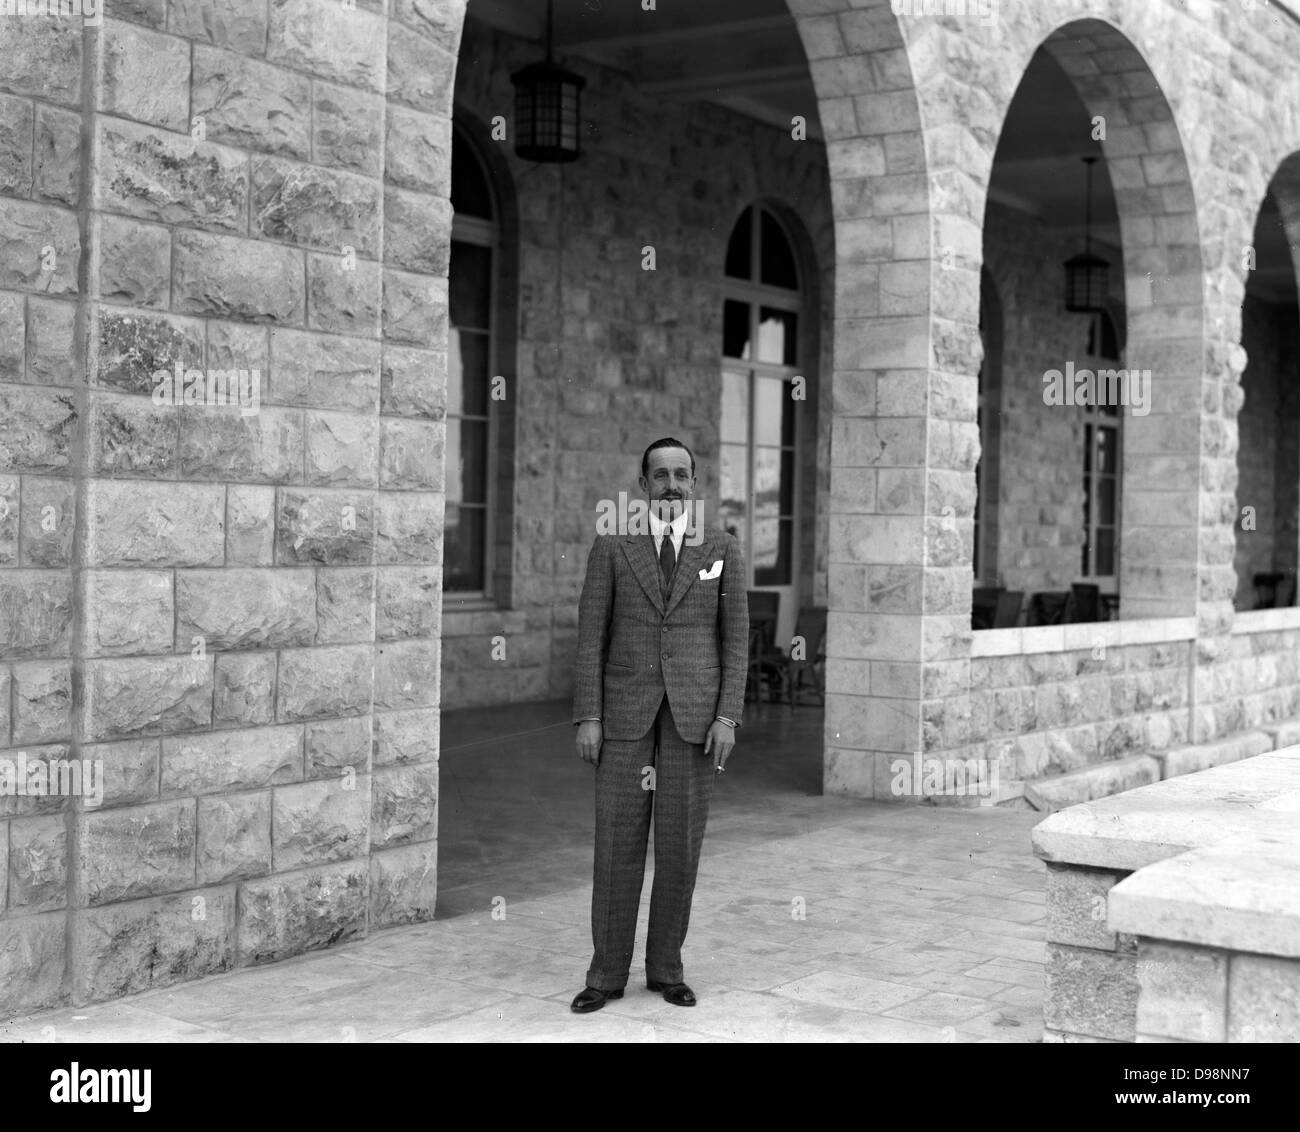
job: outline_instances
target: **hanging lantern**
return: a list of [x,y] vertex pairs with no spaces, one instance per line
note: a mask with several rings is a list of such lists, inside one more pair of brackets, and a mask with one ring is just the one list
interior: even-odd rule
[[585,79],[554,64],[552,57],[553,0],[547,0],[546,60],[523,68],[511,77],[516,89],[515,112],[515,152],[522,159],[537,162],[572,162],[580,156],[580,93],[585,85]]
[[1088,167],[1086,196],[1085,253],[1071,258],[1065,263],[1066,279],[1066,310],[1072,312],[1094,312],[1106,309],[1109,293],[1109,262],[1091,253],[1091,223],[1092,167],[1097,159],[1094,155],[1083,158]]

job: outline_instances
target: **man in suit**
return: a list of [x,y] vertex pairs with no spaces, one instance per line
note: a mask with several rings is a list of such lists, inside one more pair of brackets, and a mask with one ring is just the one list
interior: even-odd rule
[[586,1014],[621,996],[629,977],[651,817],[654,822],[655,867],[646,950],[647,987],[675,1005],[692,1006],[697,1000],[685,981],[681,958],[713,784],[731,754],[743,704],[748,648],[748,615],[743,555],[734,535],[704,528],[693,500],[696,481],[694,456],[683,442],[664,437],[643,453],[640,486],[648,501],[648,532],[597,535],[590,553],[580,602],[574,709],[578,755],[596,767],[596,822],[592,909],[594,954],[584,988],[572,1002],[573,1011]]

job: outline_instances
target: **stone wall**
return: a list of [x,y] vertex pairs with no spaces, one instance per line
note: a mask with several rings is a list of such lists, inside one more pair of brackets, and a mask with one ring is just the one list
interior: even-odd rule
[[[104,766],[103,804],[81,797],[0,799],[10,899],[0,905],[0,1013],[103,998],[323,947],[384,926],[432,916],[435,902],[442,490],[450,96],[462,5],[384,5],[162,1],[130,5],[83,39],[80,20],[6,18],[7,63],[0,80],[2,354],[0,600],[3,647],[3,757],[66,755]],[[248,370],[243,403],[221,405],[215,371]],[[180,368],[192,397],[160,399],[158,376]]]
[[[1001,775],[1014,781],[1036,781],[1112,763],[1116,789],[1129,788],[1160,777],[1154,759],[1149,766],[1119,762],[1133,756],[1161,752],[1189,741],[1190,644],[1186,641],[1125,645],[1112,644],[1099,634],[1095,643],[1061,651],[972,658],[970,743],[983,745],[984,757],[999,766]],[[934,736],[939,744],[948,745],[942,730]]]
[[[567,61],[588,81],[583,93],[583,157],[575,166],[538,166],[516,159],[509,137],[493,141],[487,125],[497,116],[513,120],[512,73],[537,59],[537,45],[478,24],[470,7],[456,83],[456,113],[476,144],[493,155],[498,191],[519,215],[518,294],[499,306],[517,334],[514,357],[500,361],[518,396],[513,411],[513,493],[501,502],[500,523],[512,526],[509,600],[481,605],[447,594],[443,624],[444,707],[517,702],[570,695],[578,600],[598,502],[623,490],[636,498],[640,454],[648,442],[669,433],[691,445],[697,458],[698,496],[716,505],[725,248],[743,208],[759,200],[775,205],[794,229],[807,287],[803,353],[811,362],[802,421],[801,512],[798,581],[801,603],[826,602],[826,510],[831,412],[818,377],[830,370],[834,251],[825,146],[712,105],[658,99],[639,92],[625,74],[580,60]],[[641,267],[646,245],[656,249],[655,271]]]

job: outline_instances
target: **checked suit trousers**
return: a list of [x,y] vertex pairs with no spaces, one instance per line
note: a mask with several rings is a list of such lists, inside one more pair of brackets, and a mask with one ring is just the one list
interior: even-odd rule
[[648,834],[653,816],[655,863],[646,951],[646,976],[651,980],[672,984],[684,981],[681,951],[686,932],[715,775],[712,758],[704,754],[704,745],[687,743],[678,735],[666,695],[649,732],[639,740],[603,742],[595,777],[595,855],[592,908],[594,954],[586,984],[604,990],[622,989],[628,983],[644,876]]

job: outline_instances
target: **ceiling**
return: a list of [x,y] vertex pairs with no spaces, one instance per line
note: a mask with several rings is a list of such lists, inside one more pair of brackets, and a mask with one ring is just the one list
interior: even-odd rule
[[[820,138],[816,98],[799,34],[784,0],[659,0],[655,11],[644,11],[637,0],[554,0],[554,50],[558,59],[578,57],[626,72],[647,97],[681,101],[708,101],[787,130],[795,113],[806,117],[809,137]],[[1102,153],[1099,144],[1091,140],[1092,119],[1067,75],[1046,51],[1039,50],[1027,68],[1001,130],[989,192],[990,198],[1034,215],[1049,227],[1083,239],[1087,181],[1082,156]],[[1280,301],[1292,301],[1295,275],[1281,226],[1266,213],[1257,240],[1258,264],[1251,287]],[[469,0],[468,15],[498,29],[545,45],[546,4],[539,0]],[[1119,246],[1118,216],[1103,160],[1094,165],[1092,230],[1098,239]]]
[[[816,97],[798,32],[785,0],[659,0],[655,11],[644,11],[637,0],[554,0],[554,50],[558,59],[577,56],[627,72],[645,95],[673,100],[712,102],[788,130],[794,114],[802,114],[808,122],[808,137],[820,138]],[[468,15],[499,29],[545,44],[546,4],[540,0],[469,0]]]

